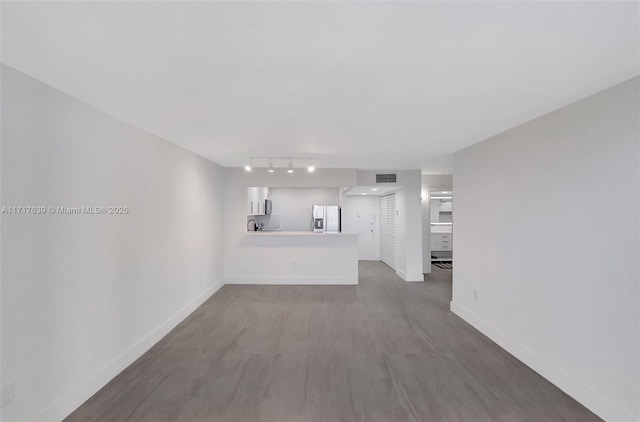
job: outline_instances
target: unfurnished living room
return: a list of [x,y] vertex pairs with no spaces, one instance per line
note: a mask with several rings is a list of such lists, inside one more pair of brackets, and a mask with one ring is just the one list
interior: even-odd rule
[[640,1],[132,1],[0,1],[0,91],[0,393],[2,422],[369,422],[640,422]]

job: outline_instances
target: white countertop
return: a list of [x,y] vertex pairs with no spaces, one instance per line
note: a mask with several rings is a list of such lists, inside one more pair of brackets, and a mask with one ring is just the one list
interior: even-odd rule
[[250,236],[358,236],[358,233],[349,233],[345,232],[335,233],[315,233],[311,231],[268,231],[251,231],[245,232],[245,235]]

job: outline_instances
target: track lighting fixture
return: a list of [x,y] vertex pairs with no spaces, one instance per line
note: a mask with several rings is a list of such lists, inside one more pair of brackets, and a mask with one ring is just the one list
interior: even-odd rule
[[[315,159],[312,157],[299,157],[285,156],[287,157],[277,156],[258,157],[252,156],[254,157],[247,157],[245,162],[244,169],[247,172],[251,172],[254,167],[254,162],[258,162],[257,168],[267,168],[267,172],[274,173],[276,168],[282,168],[284,163],[288,162],[288,166],[284,167],[287,169],[287,173],[295,173],[294,161],[301,162],[307,161],[307,171],[312,174],[317,169],[314,163]],[[274,160],[276,164],[274,167]]]

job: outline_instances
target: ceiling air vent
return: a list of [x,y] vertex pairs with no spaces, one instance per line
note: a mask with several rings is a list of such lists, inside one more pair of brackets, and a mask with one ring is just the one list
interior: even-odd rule
[[376,174],[376,183],[396,183],[396,174]]

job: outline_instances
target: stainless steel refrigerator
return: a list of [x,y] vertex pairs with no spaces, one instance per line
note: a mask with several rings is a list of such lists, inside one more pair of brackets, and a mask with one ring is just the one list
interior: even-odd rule
[[335,205],[314,205],[312,210],[313,224],[313,231],[317,233],[339,233],[341,230],[341,210],[339,206]]

